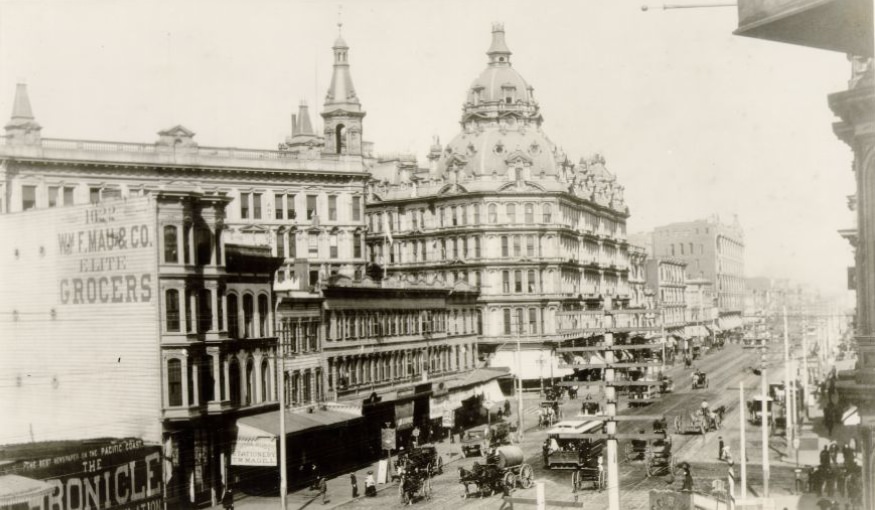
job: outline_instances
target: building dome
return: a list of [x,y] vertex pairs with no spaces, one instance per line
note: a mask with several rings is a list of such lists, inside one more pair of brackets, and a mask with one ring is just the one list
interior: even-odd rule
[[512,67],[510,59],[511,53],[505,42],[505,33],[502,25],[494,24],[492,31],[492,42],[487,54],[489,58],[487,67],[474,81],[469,89],[461,122],[463,129],[442,151],[438,163],[438,172],[443,175],[455,170],[468,177],[495,176],[505,179],[536,179],[541,176],[558,174],[565,158],[541,130],[542,119],[538,105],[533,96],[533,89],[520,74]]

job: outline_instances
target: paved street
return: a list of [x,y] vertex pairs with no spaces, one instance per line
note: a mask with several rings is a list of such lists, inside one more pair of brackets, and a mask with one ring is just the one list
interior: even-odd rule
[[[650,406],[623,410],[622,415],[667,415],[670,423],[675,415],[697,409],[704,399],[713,407],[726,405],[728,412],[724,431],[707,433],[704,438],[698,435],[673,435],[675,462],[686,460],[692,464],[697,489],[707,492],[713,479],[726,477],[726,464],[717,461],[717,436],[722,434],[737,441],[738,421],[737,406],[738,382],[743,379],[747,388],[755,389],[759,378],[744,369],[757,363],[759,356],[754,350],[744,350],[736,345],[728,345],[721,351],[714,352],[697,361],[697,366],[708,374],[710,381],[709,389],[695,391],[690,388],[689,371],[681,366],[672,367],[669,372],[675,380],[675,392],[665,396]],[[525,459],[534,469],[535,479],[545,482],[549,499],[572,500],[576,498],[596,508],[606,507],[607,492],[588,490],[575,495],[571,490],[571,471],[545,469],[542,464],[541,446],[545,438],[545,432],[534,427],[537,395],[527,395],[524,404],[527,432],[522,443]],[[481,458],[461,458],[459,445],[446,442],[438,445],[447,463],[446,471],[432,480],[432,497],[430,501],[417,502],[416,507],[425,509],[458,506],[466,508],[495,508],[499,497],[462,499],[464,489],[458,482],[458,467],[468,468]],[[624,443],[619,446],[621,502],[624,509],[647,508],[648,491],[652,489],[679,488],[681,481],[670,476],[647,477],[641,462],[629,463],[622,460]],[[400,506],[397,485],[382,485],[377,497],[352,500],[347,475],[329,481],[329,507],[360,508],[388,508]],[[300,508],[310,505],[323,506],[314,492],[305,490],[292,495],[290,508]],[[759,435],[749,433],[747,440],[749,458],[756,463],[760,459]],[[275,508],[277,499],[241,501],[237,508]],[[650,431],[650,422],[620,422],[620,432],[633,432],[642,427]],[[790,476],[787,487],[792,486],[792,470],[787,466],[771,470],[774,479]],[[574,416],[579,408],[579,399],[563,403],[566,419]],[[514,496],[535,497],[533,489],[514,491]],[[749,476],[752,481],[761,471],[751,466]],[[362,469],[358,477],[360,485],[367,469]],[[750,486],[755,492],[759,484],[753,481]],[[730,447],[737,452],[737,444]],[[779,455],[774,451],[776,461]]]

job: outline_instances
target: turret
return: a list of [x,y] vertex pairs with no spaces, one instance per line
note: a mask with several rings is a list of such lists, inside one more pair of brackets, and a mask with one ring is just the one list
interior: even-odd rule
[[[325,99],[322,115],[324,122],[325,145],[323,150],[326,154],[349,155],[362,155],[362,119],[365,115],[354,89],[349,69],[348,54],[349,48],[339,32],[338,37],[333,46],[334,60],[332,80]],[[339,29],[343,26],[338,24]]]
[[35,120],[32,111],[27,91],[27,86],[23,83],[19,83],[16,87],[12,114],[10,121],[5,125],[7,143],[14,144],[39,144],[41,140],[41,127]]

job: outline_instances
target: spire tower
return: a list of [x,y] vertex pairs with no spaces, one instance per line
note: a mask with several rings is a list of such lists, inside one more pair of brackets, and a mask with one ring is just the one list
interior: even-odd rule
[[10,142],[22,144],[39,143],[41,127],[35,120],[30,103],[27,91],[27,86],[23,83],[17,83],[16,90],[14,98],[13,109],[10,121],[5,125],[6,137]]
[[342,36],[342,23],[338,22],[338,36],[333,45],[334,60],[332,77],[321,115],[324,119],[325,131],[325,142],[324,151],[329,154],[346,155],[362,155],[362,119],[365,115],[361,108],[361,104],[355,92],[350,72],[348,57],[349,47]]

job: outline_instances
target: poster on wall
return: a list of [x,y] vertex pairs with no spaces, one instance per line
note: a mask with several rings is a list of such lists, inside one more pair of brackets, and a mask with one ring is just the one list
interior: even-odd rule
[[231,465],[236,466],[259,466],[264,467],[277,466],[277,437],[266,433],[256,428],[247,426],[239,423],[237,437],[233,444],[231,456]]
[[28,510],[47,508],[53,510],[76,510],[88,508],[107,510],[158,510],[162,509],[163,482],[160,446],[148,446],[138,439],[124,439],[93,445],[82,444],[82,448],[70,449],[56,455],[24,460],[2,466],[0,474],[11,473],[21,476],[41,480],[55,487],[45,499],[45,505],[33,506]]

